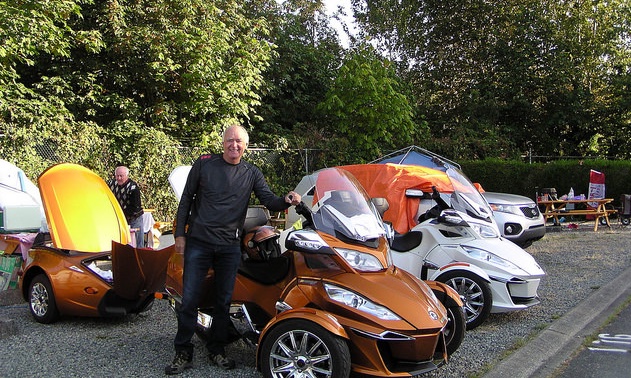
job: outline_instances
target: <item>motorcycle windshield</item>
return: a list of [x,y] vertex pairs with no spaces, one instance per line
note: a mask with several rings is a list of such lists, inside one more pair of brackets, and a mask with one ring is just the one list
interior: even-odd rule
[[385,229],[375,208],[370,201],[369,197],[356,179],[347,171],[335,168],[331,168],[320,171],[316,181],[314,190],[313,221],[315,229],[338,238],[342,236],[351,240],[362,242],[378,238],[385,235]]
[[454,191],[450,197],[450,204],[453,209],[463,212],[473,217],[486,220],[490,218],[492,214],[492,210],[484,198],[466,176],[458,169],[453,167],[449,167],[446,172],[452,184]]

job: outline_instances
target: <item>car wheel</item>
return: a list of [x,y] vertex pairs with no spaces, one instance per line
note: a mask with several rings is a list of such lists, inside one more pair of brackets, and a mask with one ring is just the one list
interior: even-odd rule
[[350,354],[347,344],[345,340],[332,334],[313,322],[302,320],[288,320],[279,324],[269,332],[262,344],[261,363],[263,376],[267,378],[294,377],[320,377],[345,378],[349,376],[351,367]]
[[599,218],[599,221],[600,225],[605,226],[607,225],[607,221],[604,217],[600,217],[602,218]]
[[621,223],[626,226],[630,224],[631,222],[631,218],[627,217],[622,217],[621,219]]
[[43,274],[38,274],[31,282],[28,295],[30,312],[37,322],[47,324],[55,322],[59,317],[59,313],[49,279]]
[[462,307],[458,306],[452,306],[450,307],[446,307],[448,318],[448,323],[444,331],[447,354],[450,356],[459,348],[465,336],[466,324],[466,318]]
[[467,330],[472,330],[484,322],[490,313],[492,306],[492,294],[489,285],[480,277],[468,271],[450,271],[438,277],[437,280],[446,284],[458,292],[464,304],[463,307],[466,319]]

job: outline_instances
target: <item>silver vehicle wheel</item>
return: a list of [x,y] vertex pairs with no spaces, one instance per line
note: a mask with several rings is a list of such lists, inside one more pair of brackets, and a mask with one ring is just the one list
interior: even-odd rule
[[37,322],[48,324],[56,321],[59,315],[55,300],[49,280],[44,274],[40,274],[33,279],[30,285],[29,296],[29,305],[31,313]]
[[298,320],[292,320],[281,324],[271,331],[264,341],[262,348],[262,372],[265,377],[301,377],[305,378],[328,377],[348,377],[350,370],[350,353],[344,340],[330,333],[316,324],[308,321]]
[[482,279],[473,273],[465,271],[453,271],[440,276],[438,280],[448,285],[458,292],[464,304],[463,307],[465,313],[467,324],[467,330],[471,330],[480,325],[487,318],[490,313],[492,305],[492,295],[489,285]]
[[44,316],[48,309],[48,294],[43,284],[39,283],[35,283],[32,288],[31,293],[31,308],[36,316]]

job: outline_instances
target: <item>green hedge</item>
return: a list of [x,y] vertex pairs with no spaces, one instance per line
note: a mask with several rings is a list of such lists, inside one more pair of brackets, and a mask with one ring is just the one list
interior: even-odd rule
[[509,161],[497,159],[488,159],[475,161],[459,161],[466,175],[474,182],[480,183],[485,190],[523,195],[534,199],[537,191],[543,188],[555,188],[559,196],[567,194],[572,187],[576,196],[584,193],[587,197],[591,169],[605,173],[605,189],[606,197],[614,199],[613,206],[620,207],[620,194],[631,194],[631,161],[591,160],[562,160],[546,163],[527,163],[519,161]]

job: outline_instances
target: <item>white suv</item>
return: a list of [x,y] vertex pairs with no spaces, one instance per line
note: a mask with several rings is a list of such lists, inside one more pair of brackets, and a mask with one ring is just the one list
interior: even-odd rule
[[523,248],[530,246],[533,242],[542,238],[546,232],[545,221],[543,216],[540,212],[536,203],[530,198],[523,196],[511,194],[495,192],[483,192],[482,194],[490,205],[494,212],[494,217],[503,236],[512,241]]

